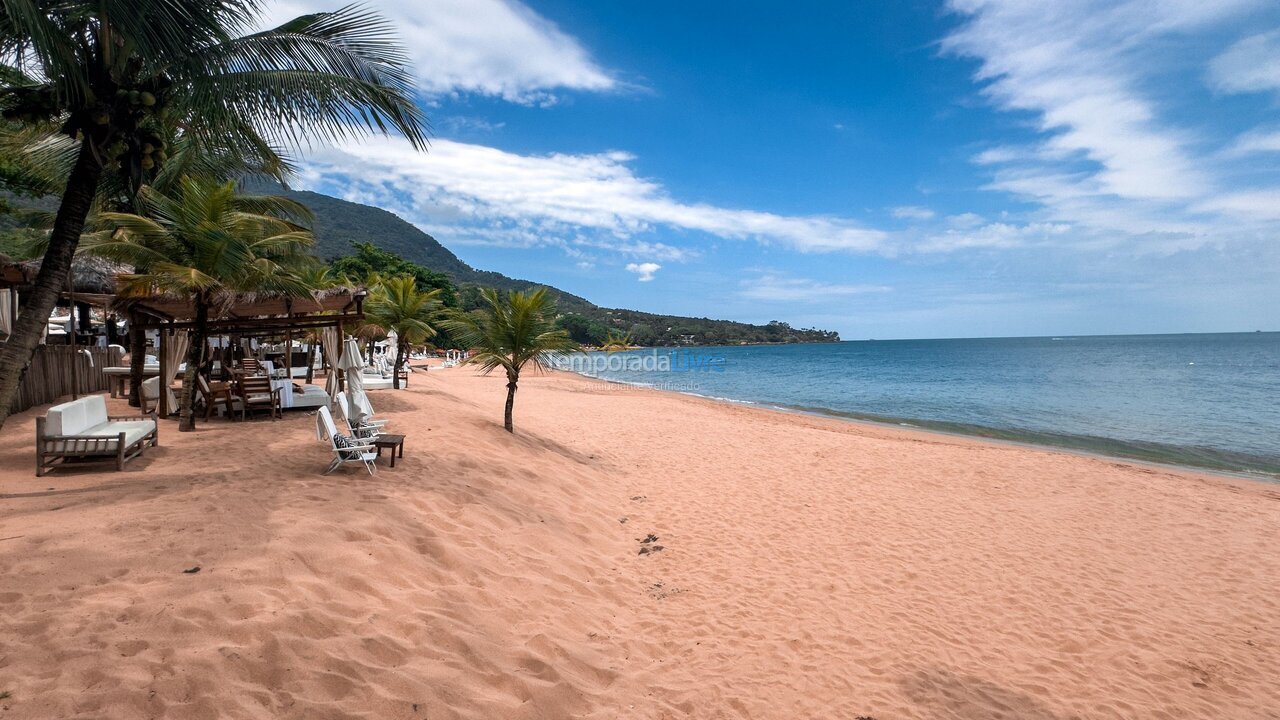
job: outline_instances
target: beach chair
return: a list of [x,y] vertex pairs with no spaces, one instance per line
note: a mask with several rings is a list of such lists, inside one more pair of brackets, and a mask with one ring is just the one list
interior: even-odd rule
[[317,434],[327,436],[334,458],[323,474],[328,475],[343,464],[363,463],[370,475],[376,475],[377,471],[375,461],[377,457],[376,447],[368,441],[340,434],[337,429],[332,415],[328,407],[322,406],[317,410]]
[[270,413],[273,420],[282,416],[282,406],[278,388],[273,387],[271,378],[263,376],[248,376],[239,378],[239,398],[242,408],[242,419],[247,412],[266,409]]
[[233,396],[228,382],[222,381],[209,382],[205,376],[197,374],[197,387],[205,407],[205,420],[210,418],[219,399],[224,403],[225,411],[225,417],[229,420],[234,420]]
[[371,440],[381,433],[387,421],[367,419],[359,425],[353,425],[350,420],[348,400],[345,391],[340,391],[335,398],[335,403],[338,408],[339,414],[343,420],[352,431],[353,436]]
[[[347,399],[347,391],[339,391],[337,397],[334,397],[334,401],[338,406],[338,410],[345,419],[351,417],[351,403]],[[374,406],[367,404],[369,397],[365,397],[366,405],[369,406],[369,415],[361,425],[368,428],[376,428],[381,432],[383,425],[387,424],[387,420],[374,420]]]

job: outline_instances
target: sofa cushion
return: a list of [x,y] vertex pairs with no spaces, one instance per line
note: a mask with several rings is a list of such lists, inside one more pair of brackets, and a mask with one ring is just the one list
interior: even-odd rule
[[72,435],[79,434],[89,428],[107,422],[105,399],[99,395],[93,395],[51,407],[46,416],[46,433],[50,435]]
[[108,421],[108,416],[104,395],[91,395],[80,399],[85,405],[85,422],[91,427]]
[[154,431],[156,426],[154,421],[147,419],[145,420],[111,421],[94,427],[86,434],[97,435],[115,435],[121,432],[126,432],[126,443],[131,445]]
[[45,432],[50,435],[74,434],[87,426],[84,421],[84,406],[78,401],[74,401],[52,406],[47,413],[46,418]]

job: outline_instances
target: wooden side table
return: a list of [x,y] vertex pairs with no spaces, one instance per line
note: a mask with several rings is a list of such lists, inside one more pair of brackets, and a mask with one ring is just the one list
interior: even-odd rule
[[372,443],[377,449],[378,457],[381,457],[382,448],[389,448],[390,467],[394,468],[398,450],[399,457],[403,458],[403,445],[405,436],[396,434],[380,434],[374,439]]

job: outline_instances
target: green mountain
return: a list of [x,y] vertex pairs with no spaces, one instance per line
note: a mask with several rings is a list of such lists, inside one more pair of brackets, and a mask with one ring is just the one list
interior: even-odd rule
[[315,217],[316,255],[327,260],[350,254],[353,242],[368,242],[405,259],[449,276],[459,287],[484,286],[505,290],[521,290],[545,286],[558,295],[560,311],[568,316],[566,325],[581,342],[599,343],[608,331],[629,333],[633,342],[642,345],[701,345],[755,343],[836,342],[840,339],[836,332],[813,329],[795,329],[783,321],[760,325],[719,320],[662,315],[631,310],[602,308],[581,297],[535,281],[508,277],[499,273],[472,268],[431,236],[412,224],[385,210],[308,191],[276,191],[308,205]]

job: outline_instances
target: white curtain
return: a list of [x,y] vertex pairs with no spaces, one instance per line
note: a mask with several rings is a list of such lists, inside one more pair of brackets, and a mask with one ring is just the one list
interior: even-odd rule
[[339,391],[338,372],[337,367],[340,356],[340,336],[337,327],[325,327],[321,334],[321,344],[329,369],[327,373],[325,389],[332,401]]
[[7,338],[13,333],[13,307],[14,291],[6,287],[5,290],[0,290],[0,333]]
[[7,338],[12,332],[14,318],[13,317],[13,295],[14,291],[10,289],[0,290],[0,335],[4,335]]
[[171,388],[179,371],[179,366],[185,359],[190,341],[189,333],[185,331],[177,331],[173,335],[164,337],[164,374],[162,381],[164,390],[167,394],[167,408],[171,414],[179,411],[177,397]]

